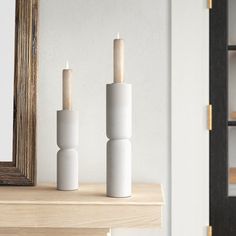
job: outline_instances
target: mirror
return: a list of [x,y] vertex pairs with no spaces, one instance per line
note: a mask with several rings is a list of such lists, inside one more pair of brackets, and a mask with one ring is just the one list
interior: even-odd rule
[[0,129],[1,133],[0,138],[0,161],[12,161],[12,154],[13,132],[13,101],[14,79],[14,58],[15,36],[15,0],[2,0],[0,3],[0,27],[1,31],[0,44],[0,50],[1,54],[0,59],[0,76],[1,80],[0,93],[2,98],[5,98],[0,100],[0,106],[2,110],[1,115]]
[[1,31],[0,44],[0,77],[2,82],[0,88],[1,99],[0,102],[1,107],[0,126],[0,185],[35,185],[36,133],[36,103],[37,59],[37,33],[38,11],[38,0],[2,0],[0,3],[0,27]]

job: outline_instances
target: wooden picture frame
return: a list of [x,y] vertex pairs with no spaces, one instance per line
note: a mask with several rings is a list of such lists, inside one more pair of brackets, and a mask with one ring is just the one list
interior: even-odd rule
[[15,62],[14,85],[13,137],[13,155],[12,162],[0,162],[0,185],[35,185],[36,181],[36,114],[37,92],[37,52],[38,30],[38,0],[16,0],[16,11],[15,15],[16,19],[15,37]]

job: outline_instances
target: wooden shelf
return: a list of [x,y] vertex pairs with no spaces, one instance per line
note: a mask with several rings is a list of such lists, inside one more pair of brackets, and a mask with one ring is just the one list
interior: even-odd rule
[[56,191],[55,186],[51,185],[46,185],[34,187],[0,187],[0,228],[16,227],[23,228],[30,228],[34,227],[41,228],[66,228],[71,229],[78,228],[98,228],[102,229],[107,228],[126,228],[132,227],[139,228],[152,227],[159,228],[162,224],[162,208],[164,204],[161,185],[155,184],[139,184],[133,186],[133,196],[129,198],[109,198],[105,196],[105,186],[98,184],[83,184],[78,191]]
[[229,171],[229,183],[232,184],[236,184],[236,168],[234,167],[235,168],[230,168]]
[[8,228],[4,227],[6,228],[0,228],[0,236],[106,236],[109,231],[109,229],[102,229],[98,228],[90,229],[62,228],[41,228],[43,227],[37,228],[32,227],[24,228],[18,228],[12,227],[14,228]]

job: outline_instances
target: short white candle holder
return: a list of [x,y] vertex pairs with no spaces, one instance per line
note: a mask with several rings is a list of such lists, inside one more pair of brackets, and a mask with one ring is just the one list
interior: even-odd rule
[[74,190],[78,189],[78,154],[76,148],[78,145],[78,112],[69,110],[62,110],[57,112],[57,144],[60,149],[57,154],[57,189],[66,191],[70,190]]
[[132,134],[132,87],[130,84],[122,83],[115,83],[111,84],[108,84],[106,92],[107,96],[106,98],[107,108],[107,118],[106,116],[107,124],[106,123],[107,131],[107,136],[109,140],[107,144],[107,196],[120,198],[125,197],[130,197],[132,190],[131,158],[132,156],[130,139]]

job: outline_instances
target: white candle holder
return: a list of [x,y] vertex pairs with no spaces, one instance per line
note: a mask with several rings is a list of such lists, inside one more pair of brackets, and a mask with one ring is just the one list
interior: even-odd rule
[[107,137],[110,139],[107,143],[107,196],[112,197],[116,197],[118,198],[131,196],[132,183],[131,178],[131,145],[130,140],[132,133],[132,87],[130,84],[120,83],[107,84],[107,96],[106,100],[107,104]]
[[78,154],[76,148],[78,145],[78,112],[69,110],[62,110],[57,112],[57,144],[60,149],[57,154],[57,190],[74,190],[78,189]]

